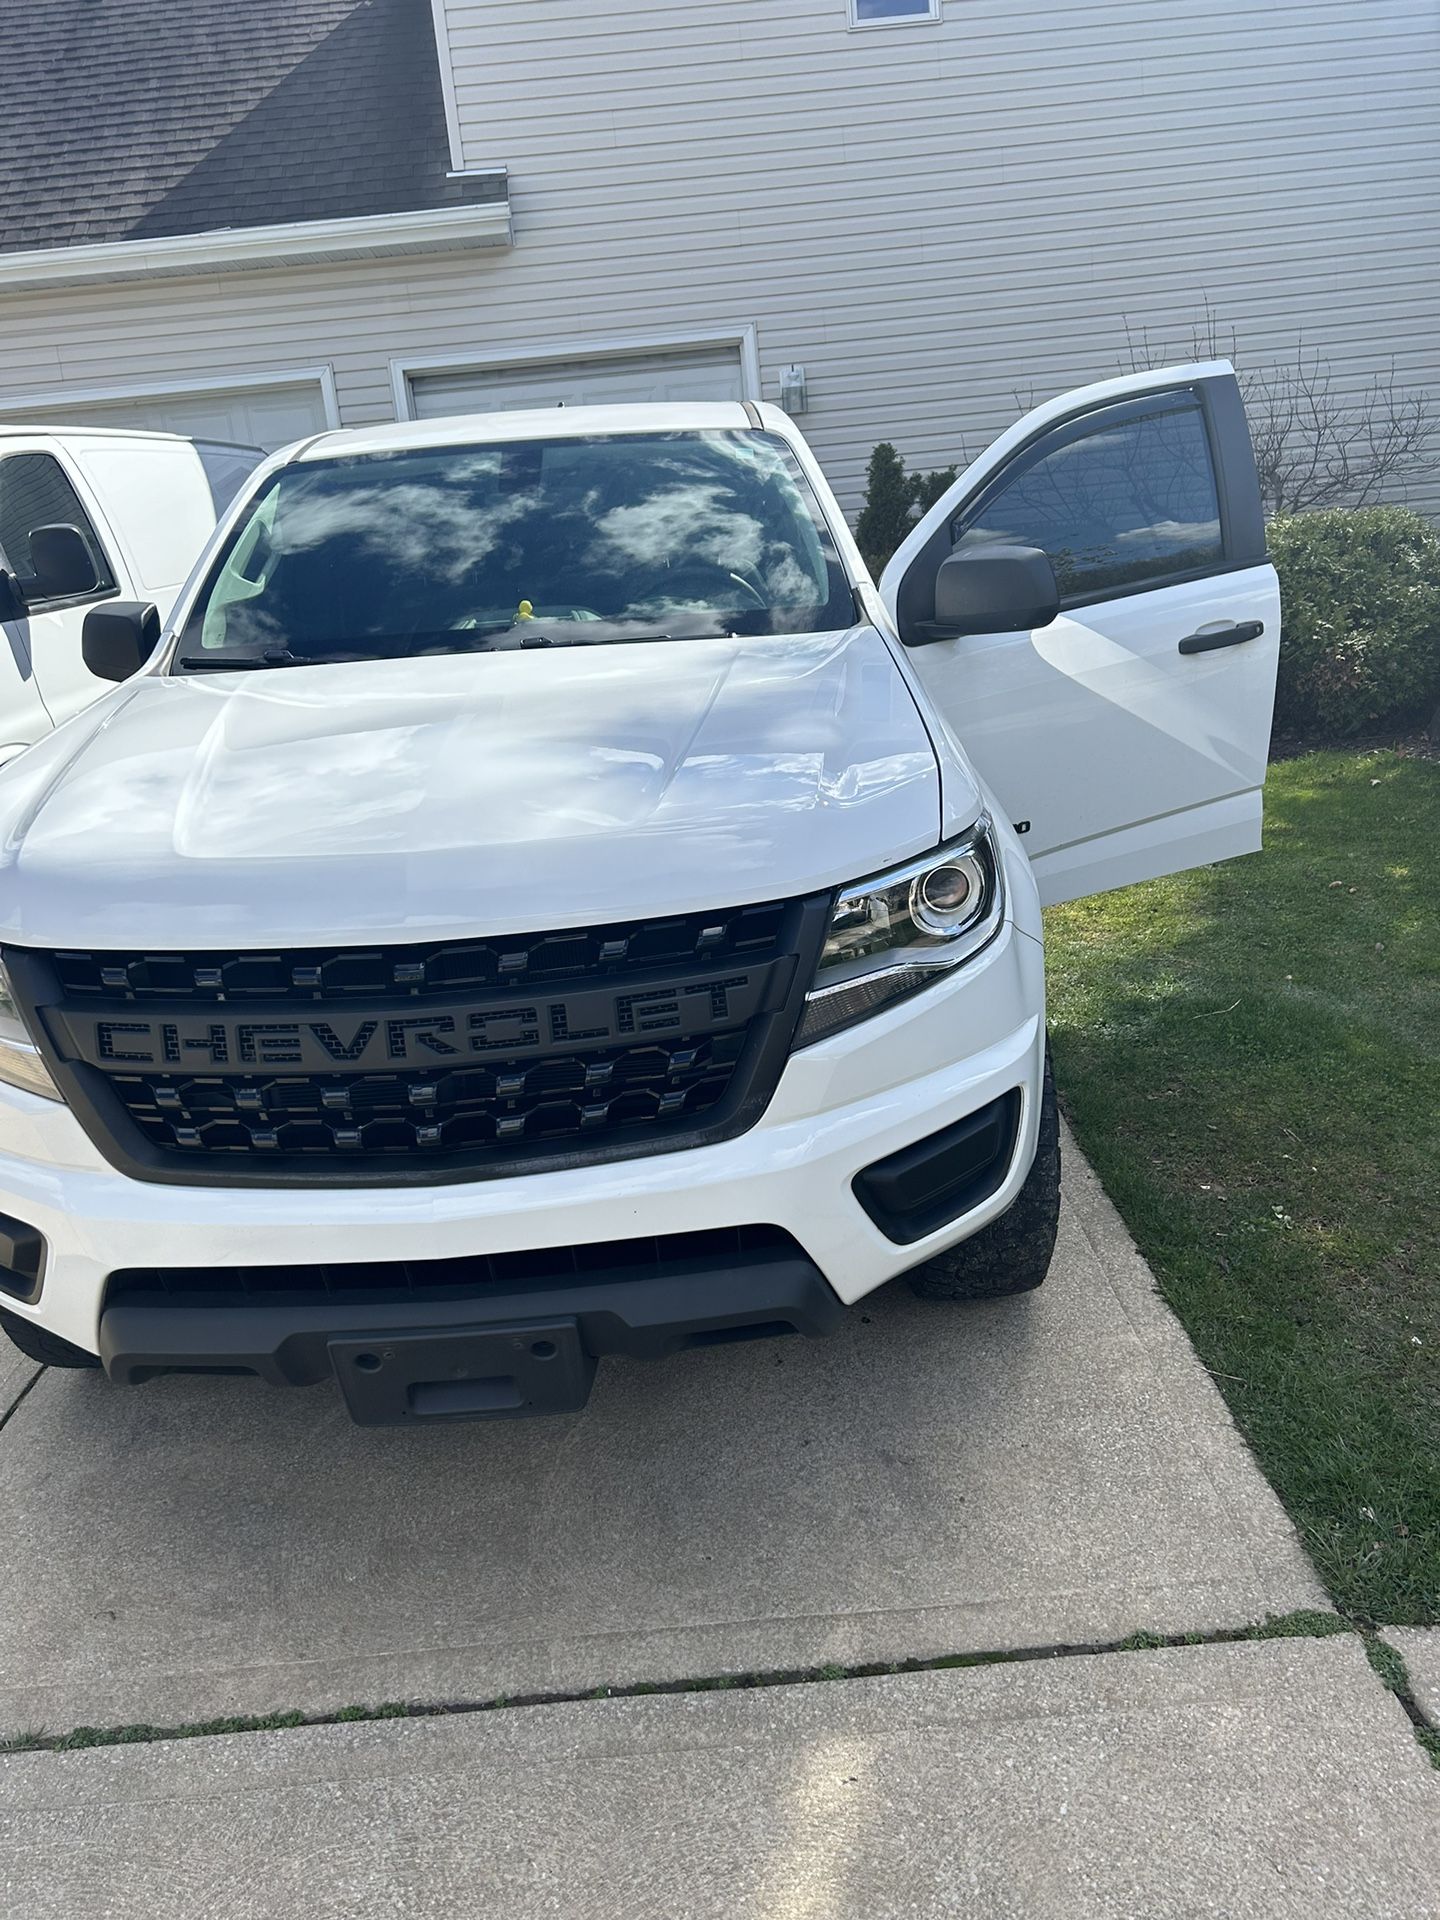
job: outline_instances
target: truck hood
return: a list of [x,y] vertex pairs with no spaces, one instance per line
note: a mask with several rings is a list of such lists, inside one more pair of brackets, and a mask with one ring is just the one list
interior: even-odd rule
[[881,635],[864,625],[840,634],[587,647],[330,665],[185,678],[138,677],[0,772],[0,938],[38,947],[252,948],[525,931],[742,904],[830,887],[922,850],[940,838],[937,757],[911,692]]

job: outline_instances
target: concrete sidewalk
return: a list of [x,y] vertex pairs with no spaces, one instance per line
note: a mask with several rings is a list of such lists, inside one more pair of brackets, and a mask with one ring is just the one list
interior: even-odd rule
[[354,1429],[331,1387],[291,1394],[244,1379],[172,1379],[125,1391],[94,1375],[45,1372],[0,1432],[0,1733],[141,1722],[168,1726],[223,1715],[386,1701],[458,1702],[700,1676],[1119,1639],[1132,1632],[1224,1629],[1325,1600],[1284,1516],[1110,1206],[1072,1146],[1059,1254],[1047,1286],[1033,1297],[965,1309],[921,1304],[897,1286],[862,1305],[835,1339],[710,1349],[659,1365],[606,1363],[588,1411],[563,1420],[402,1431]]
[[1413,1698],[1417,1707],[1431,1727],[1440,1729],[1440,1628],[1386,1628],[1381,1629],[1382,1638],[1401,1654],[1406,1663]]
[[1440,1789],[1402,1712],[1369,1670],[1359,1641],[1347,1636],[1066,1658],[887,1678],[577,1704],[11,1758],[0,1766],[0,1877],[10,1914],[41,1920],[104,1912],[111,1920],[330,1920],[410,1914],[433,1920],[585,1920],[883,1920],[950,1914],[972,1920],[1147,1920],[1218,1914],[1229,1920],[1424,1920],[1440,1912]]

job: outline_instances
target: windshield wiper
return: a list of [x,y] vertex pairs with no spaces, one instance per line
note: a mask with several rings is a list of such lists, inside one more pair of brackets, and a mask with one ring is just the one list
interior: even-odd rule
[[390,659],[415,659],[517,650],[539,650],[562,647],[631,644],[737,637],[733,629],[673,632],[632,627],[624,622],[605,621],[546,624],[537,621],[502,627],[486,626],[437,633],[422,639],[418,636],[397,637],[364,650],[327,651],[298,655],[278,645],[259,653],[188,653],[179,655],[173,664],[182,670],[231,672]]
[[297,655],[286,649],[274,648],[261,655],[222,654],[187,654],[178,656],[175,665],[188,670],[225,671],[259,670],[360,661],[377,657],[369,653],[349,652],[313,656]]

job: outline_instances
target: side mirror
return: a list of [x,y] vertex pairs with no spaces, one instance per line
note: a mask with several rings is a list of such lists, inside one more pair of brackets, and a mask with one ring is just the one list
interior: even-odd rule
[[159,643],[161,626],[157,608],[151,603],[113,601],[91,609],[86,615],[82,631],[82,657],[87,670],[98,678],[119,682],[127,679],[139,670]]
[[17,577],[0,565],[0,621],[16,621],[26,619],[28,610],[24,593]]
[[95,591],[99,585],[99,577],[88,542],[77,527],[66,524],[53,524],[31,529],[29,539],[35,598],[60,598],[78,596]]
[[998,545],[973,547],[950,555],[940,564],[935,581],[935,616],[933,622],[919,623],[910,644],[922,644],[974,633],[1022,631],[1047,626],[1059,615],[1059,591],[1050,557],[1038,548]]

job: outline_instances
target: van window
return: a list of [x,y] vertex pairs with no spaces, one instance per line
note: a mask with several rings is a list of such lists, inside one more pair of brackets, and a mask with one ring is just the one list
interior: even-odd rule
[[[94,528],[59,460],[49,453],[31,450],[0,457],[0,557],[6,567],[18,577],[23,588],[35,578],[29,537],[33,528],[61,524],[77,527],[88,543],[98,576],[94,595],[112,592],[116,584],[114,573]],[[43,600],[32,598],[31,605],[45,605]]]

